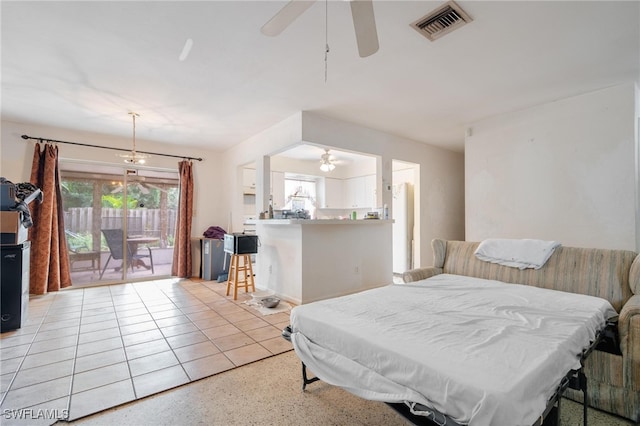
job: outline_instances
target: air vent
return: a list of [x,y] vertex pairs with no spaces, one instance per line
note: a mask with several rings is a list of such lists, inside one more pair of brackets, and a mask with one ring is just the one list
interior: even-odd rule
[[413,28],[430,40],[433,41],[454,30],[472,21],[472,20],[454,1],[450,1],[439,8],[411,24]]

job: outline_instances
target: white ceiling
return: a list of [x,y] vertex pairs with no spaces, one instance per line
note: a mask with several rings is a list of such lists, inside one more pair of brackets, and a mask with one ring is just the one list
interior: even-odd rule
[[[569,2],[534,1],[492,2],[462,0],[458,2],[475,21],[431,43],[408,25],[443,3],[426,1],[373,1],[381,50],[366,59],[358,57],[348,1],[328,1],[328,78],[324,82],[325,2],[316,3],[277,38],[262,36],[259,28],[286,3],[282,1],[226,1],[60,2],[2,1],[2,118],[129,137],[131,133],[130,111],[138,111],[137,138],[223,150],[300,111],[310,111],[462,152],[465,125],[487,117],[637,79],[640,74],[640,3],[603,1]],[[178,60],[187,39],[193,39],[193,47],[185,61]]]

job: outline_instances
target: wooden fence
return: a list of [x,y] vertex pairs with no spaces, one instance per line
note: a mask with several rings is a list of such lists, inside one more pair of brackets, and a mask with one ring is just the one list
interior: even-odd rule
[[[167,231],[166,235],[162,235],[161,209],[132,209],[127,212],[127,227],[129,235],[136,234],[142,234],[148,236],[158,237],[162,240],[166,240],[167,236],[173,236],[175,232],[176,218],[177,213],[175,209],[166,209],[167,219],[166,227]],[[69,208],[64,212],[65,228],[68,231],[79,234],[87,233],[90,234],[93,228],[93,207],[83,207],[81,208]],[[123,210],[112,208],[101,208],[101,222],[98,229],[123,229]]]

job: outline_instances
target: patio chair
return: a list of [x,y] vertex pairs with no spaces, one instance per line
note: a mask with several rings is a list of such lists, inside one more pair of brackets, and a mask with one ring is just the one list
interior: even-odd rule
[[[124,260],[124,234],[122,229],[101,229],[110,251],[110,254],[100,274],[100,279],[101,279],[111,259],[118,260]],[[134,270],[134,266],[143,266],[148,269],[151,269],[152,275],[154,272],[153,259],[151,249],[150,247],[146,247],[148,254],[140,254],[133,250],[130,243],[125,246],[127,247],[127,264],[131,267],[132,273]],[[143,259],[149,257],[150,267],[147,267]]]
[[[99,271],[101,270],[100,259],[100,252],[91,250],[85,242],[77,243],[77,241],[81,241],[81,236],[68,230],[65,230],[67,241],[71,272],[87,270]],[[91,261],[91,267],[87,268],[74,268],[74,262]]]

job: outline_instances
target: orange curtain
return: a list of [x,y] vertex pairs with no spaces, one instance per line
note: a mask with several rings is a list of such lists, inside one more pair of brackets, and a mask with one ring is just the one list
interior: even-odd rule
[[177,277],[186,278],[191,276],[192,269],[191,244],[190,240],[191,236],[191,232],[193,208],[193,175],[192,162],[187,160],[179,162],[180,185],[179,202],[175,237],[172,268],[172,275]]
[[65,233],[59,170],[58,165],[58,147],[51,144],[46,144],[41,148],[40,143],[36,143],[34,154],[30,182],[42,190],[43,194],[43,203],[32,202],[30,206],[33,223],[29,233],[31,244],[30,269],[30,294],[44,294],[51,291],[56,291],[71,285],[70,267]]

